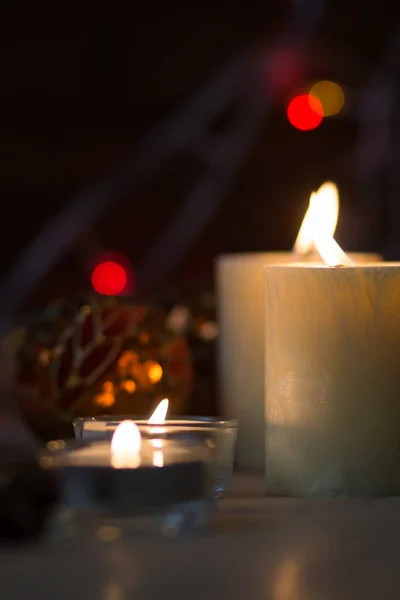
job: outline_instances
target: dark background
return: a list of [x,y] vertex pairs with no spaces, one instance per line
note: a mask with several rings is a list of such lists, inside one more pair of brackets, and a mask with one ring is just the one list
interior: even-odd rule
[[[148,131],[189,99],[217,68],[250,42],[258,42],[267,49],[285,28],[291,6],[285,2],[218,3],[103,1],[36,2],[17,0],[2,3],[0,23],[1,122],[0,153],[1,240],[0,269],[3,274],[21,250],[39,233],[49,219],[65,206],[71,194],[121,161]],[[379,69],[387,42],[396,25],[386,2],[360,4],[334,0],[328,3],[314,40],[304,55],[300,53],[300,79],[293,82],[293,89],[316,78],[334,79],[346,89],[346,109],[338,118],[328,119],[317,130],[305,133],[292,128],[285,116],[286,98],[276,98],[260,128],[260,135],[235,174],[232,188],[200,236],[165,280],[158,281],[159,290],[173,283],[183,287],[211,281],[213,256],[222,252],[290,249],[311,192],[327,178],[337,182],[341,192],[342,210],[337,239],[349,250],[382,250],[392,246],[392,257],[397,258],[397,246],[388,239],[397,236],[396,226],[391,233],[392,161],[379,171],[373,190],[356,172],[357,145],[360,135],[360,94],[374,70]],[[74,288],[88,286],[92,257],[103,248],[121,251],[135,264],[143,258],[183,202],[200,167],[181,152],[173,156],[166,166],[133,192],[117,198],[112,206],[39,283],[31,298],[41,301]]]

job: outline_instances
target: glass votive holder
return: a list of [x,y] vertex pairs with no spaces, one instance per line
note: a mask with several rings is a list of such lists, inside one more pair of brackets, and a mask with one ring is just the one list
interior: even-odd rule
[[122,415],[120,416],[110,416],[79,418],[74,423],[75,436],[77,440],[88,441],[111,440],[113,434],[118,425],[124,420],[129,419],[136,423],[144,439],[148,436],[153,436],[155,431],[161,439],[187,443],[206,443],[212,453],[212,463],[210,467],[213,499],[221,498],[232,476],[238,425],[237,420],[225,420],[213,417],[198,417],[184,416],[166,420],[163,424],[157,425],[149,424],[147,420],[133,416]]
[[121,537],[156,534],[170,537],[194,532],[206,526],[212,506],[213,491],[212,484],[213,469],[212,450],[207,439],[180,441],[160,438],[158,430],[141,435],[141,445],[136,454],[121,455],[112,448],[109,440],[68,442],[62,441],[50,442],[40,458],[42,465],[55,471],[60,493],[60,504],[54,515],[50,536],[57,539],[110,536]]

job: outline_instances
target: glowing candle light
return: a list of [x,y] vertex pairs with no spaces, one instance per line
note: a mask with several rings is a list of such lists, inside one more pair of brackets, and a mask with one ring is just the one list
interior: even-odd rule
[[148,421],[148,423],[152,425],[156,425],[163,424],[165,421],[169,406],[169,399],[163,399],[159,404],[154,411]]
[[116,468],[137,468],[140,464],[141,435],[138,427],[133,421],[125,420],[119,424],[113,435],[111,443],[111,448],[112,466]]
[[[152,425],[160,425],[164,424],[168,410],[169,406],[169,399],[164,399],[158,405],[149,419],[148,423]],[[155,449],[153,455],[153,462],[154,466],[162,467],[164,464],[164,453],[162,449],[164,444],[163,439],[152,439],[151,442],[152,445]],[[164,433],[164,428],[160,427],[152,427],[151,430],[152,434],[160,434]]]

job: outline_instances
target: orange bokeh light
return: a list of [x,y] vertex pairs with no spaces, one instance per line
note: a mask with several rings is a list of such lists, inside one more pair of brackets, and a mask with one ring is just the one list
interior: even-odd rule
[[147,372],[147,375],[149,379],[153,384],[157,383],[161,380],[163,375],[163,371],[161,365],[158,363],[154,361],[147,361],[143,364]]
[[121,385],[122,389],[131,394],[135,392],[136,388],[136,383],[132,380],[125,380]]
[[337,83],[327,80],[315,82],[311,89],[310,93],[312,96],[320,101],[323,108],[324,117],[329,117],[338,114],[343,108],[345,99],[343,89]]

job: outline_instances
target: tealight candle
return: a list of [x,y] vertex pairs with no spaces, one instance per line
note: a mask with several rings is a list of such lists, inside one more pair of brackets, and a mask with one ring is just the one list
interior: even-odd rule
[[142,439],[139,429],[133,421],[126,420],[121,422],[115,431],[111,441],[98,442],[67,451],[54,458],[54,463],[58,470],[64,495],[64,503],[68,505],[83,508],[99,506],[118,513],[122,511],[131,514],[145,510],[151,510],[174,504],[211,497],[210,483],[206,471],[206,467],[209,460],[209,451],[205,445],[182,443],[172,440]]
[[[223,415],[228,418],[237,418],[239,422],[236,459],[238,466],[243,468],[262,469],[265,463],[265,428],[264,407],[265,385],[265,266],[269,264],[284,263],[295,263],[301,260],[320,260],[315,250],[313,213],[319,206],[323,206],[326,233],[334,234],[338,218],[339,202],[337,187],[330,183],[326,183],[315,193],[311,195],[309,208],[306,214],[294,247],[294,251],[283,253],[278,252],[230,255],[220,256],[217,261],[217,270],[218,304],[220,328],[219,345],[219,372],[220,392]],[[376,262],[381,258],[373,254],[351,254],[352,259],[357,263]]]
[[232,472],[237,430],[237,421],[203,417],[178,417],[166,419],[168,408],[168,399],[163,399],[148,420],[141,418],[117,416],[90,417],[77,419],[74,423],[74,427],[76,438],[83,441],[94,440],[109,440],[121,423],[128,418],[134,420],[142,435],[142,455],[146,447],[148,452],[153,451],[152,459],[155,466],[161,466],[165,464],[174,447],[191,449],[193,444],[207,447],[211,453],[212,463],[210,470],[214,498],[220,498],[229,482]]

